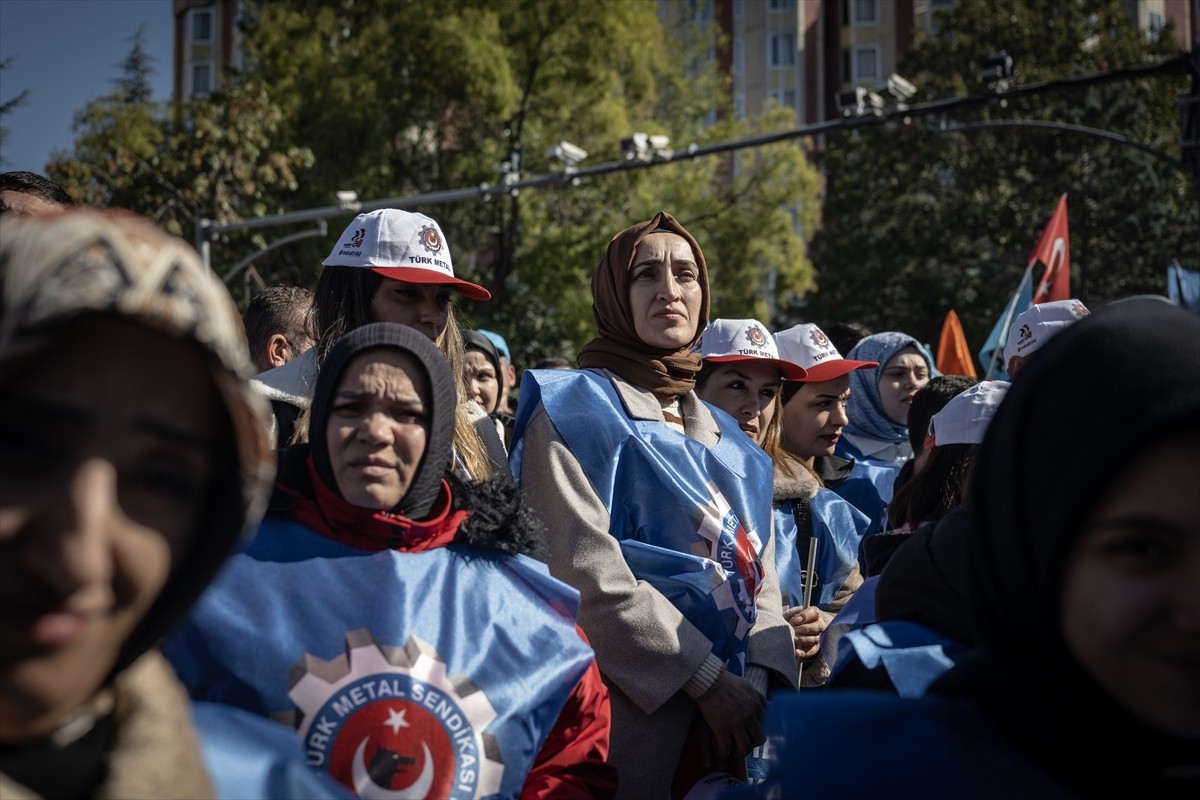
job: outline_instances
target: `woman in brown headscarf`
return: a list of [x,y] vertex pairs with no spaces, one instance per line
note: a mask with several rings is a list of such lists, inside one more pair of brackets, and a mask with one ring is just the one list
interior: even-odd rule
[[706,262],[694,237],[667,213],[617,233],[593,276],[593,311],[599,334],[579,353],[580,370],[528,370],[523,381],[511,463],[527,496],[549,529],[547,559],[552,573],[581,591],[579,621],[592,643],[612,698],[612,761],[618,768],[622,797],[654,797],[684,793],[709,771],[745,775],[745,756],[762,741],[761,718],[768,687],[793,685],[796,669],[788,626],[781,615],[771,536],[771,462],[726,414],[714,413],[692,391],[702,358],[692,350],[708,320],[709,292]]

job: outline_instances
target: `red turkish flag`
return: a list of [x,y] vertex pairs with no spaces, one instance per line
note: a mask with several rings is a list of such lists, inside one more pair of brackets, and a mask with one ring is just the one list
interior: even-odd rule
[[1067,195],[1063,194],[1056,209],[1038,241],[1030,258],[1029,264],[1041,263],[1045,269],[1034,292],[1032,302],[1036,304],[1052,301],[1070,299],[1069,254],[1069,242],[1067,208]]

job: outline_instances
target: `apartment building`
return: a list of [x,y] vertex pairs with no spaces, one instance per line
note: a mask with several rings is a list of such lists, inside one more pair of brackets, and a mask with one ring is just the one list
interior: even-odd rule
[[174,30],[173,67],[173,99],[177,102],[207,95],[220,87],[228,66],[240,66],[241,58],[236,22],[240,12],[240,0],[173,0]]
[[[717,53],[719,67],[732,77],[733,113],[741,117],[759,115],[771,104],[792,108],[798,125],[819,122],[838,117],[837,96],[860,85],[873,89],[883,85],[912,45],[916,30],[935,32],[937,10],[954,6],[955,0],[658,0],[660,18],[667,22],[716,23],[730,43],[727,51]],[[1157,36],[1168,20],[1175,23],[1174,36],[1181,49],[1188,49],[1200,38],[1198,0],[1122,0],[1127,11],[1147,36]]]

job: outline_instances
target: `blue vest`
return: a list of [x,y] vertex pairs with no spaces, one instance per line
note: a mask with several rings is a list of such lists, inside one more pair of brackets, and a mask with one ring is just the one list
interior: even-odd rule
[[574,629],[578,593],[549,576],[544,566],[523,556],[500,555],[457,544],[420,553],[389,551],[365,553],[328,539],[294,522],[269,518],[244,553],[233,557],[164,649],[193,698],[231,704],[294,725],[308,766],[328,773],[363,798],[518,796],[527,774],[573,688],[595,657]]
[[909,620],[884,620],[846,631],[841,639],[835,662],[831,664],[830,682],[853,660],[857,660],[869,670],[883,667],[900,697],[922,697],[931,685],[970,651],[967,646],[927,626]]
[[957,798],[1065,800],[1069,795],[1023,755],[972,706],[962,700],[930,694],[916,699],[900,698],[888,692],[847,690],[805,691],[777,691],[771,695],[763,727],[771,746],[765,782],[729,790],[720,796],[726,800],[815,797]]
[[712,449],[656,420],[631,420],[609,378],[591,371],[546,370],[526,372],[511,458],[514,475],[520,477],[524,430],[538,404],[542,405],[559,434],[581,466],[600,501],[610,511],[609,533],[618,540],[631,573],[660,592],[698,629],[713,642],[713,652],[739,675],[748,635],[757,617],[755,602],[764,575],[759,557],[770,537],[773,475],[770,458],[724,413],[713,413],[720,428],[720,440]]
[[862,462],[856,460],[850,475],[831,489],[865,515],[871,524],[866,536],[888,529],[886,518],[886,509],[893,495],[894,483],[903,462]]
[[[830,605],[858,559],[859,547],[862,538],[869,528],[869,520],[857,509],[830,490],[823,488],[810,501],[813,538],[817,541],[816,573],[818,583],[813,599],[813,604],[825,610]],[[781,589],[791,606],[801,606],[803,602],[801,555],[798,550],[798,530],[793,513],[793,501],[787,499],[775,506],[776,564]]]
[[351,800],[355,796],[348,788],[335,782],[326,774],[308,769],[299,748],[294,730],[238,708],[218,703],[194,702],[191,709],[193,722],[200,737],[204,762],[220,800],[274,800],[278,798],[305,798],[309,800]]

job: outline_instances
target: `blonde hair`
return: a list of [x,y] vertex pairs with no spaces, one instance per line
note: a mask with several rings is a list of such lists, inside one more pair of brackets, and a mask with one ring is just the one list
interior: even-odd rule
[[455,380],[455,387],[458,400],[455,415],[454,448],[467,470],[474,479],[481,480],[492,476],[492,472],[483,443],[469,416],[466,405],[467,392],[463,376],[464,346],[461,329],[451,307],[448,316],[447,325],[437,344],[449,363]]

